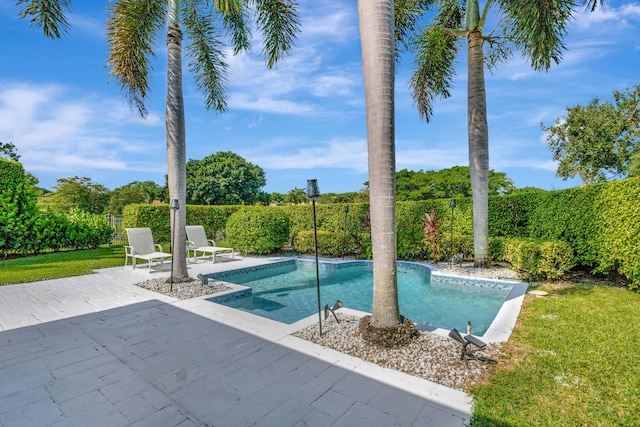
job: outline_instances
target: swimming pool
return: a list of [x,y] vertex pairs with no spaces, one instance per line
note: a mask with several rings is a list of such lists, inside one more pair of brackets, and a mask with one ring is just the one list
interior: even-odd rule
[[[431,271],[425,266],[416,263],[398,262],[398,288],[400,313],[418,324],[447,329],[455,328],[466,332],[467,321],[472,321],[474,335],[482,335],[488,328],[512,289],[514,284],[483,280],[431,276]],[[317,313],[317,298],[315,262],[297,259],[206,275],[211,279],[247,286],[249,289],[209,298],[210,301],[285,323],[290,324]],[[346,307],[371,313],[373,293],[373,267],[370,261],[352,261],[338,263],[320,262],[319,267],[321,291],[321,307],[327,304],[331,306],[339,299]]]

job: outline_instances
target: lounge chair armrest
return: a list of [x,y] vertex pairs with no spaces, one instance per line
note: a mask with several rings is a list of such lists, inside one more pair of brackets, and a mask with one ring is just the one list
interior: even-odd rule
[[125,250],[125,254],[129,256],[133,255],[135,252],[135,250],[132,246],[126,245],[124,246],[123,246]]
[[215,242],[213,240],[209,239],[207,239],[207,243],[211,246],[216,246]]
[[193,241],[187,240],[186,243],[187,246],[191,247],[195,247],[195,245]]
[[158,251],[159,252],[164,252],[162,246],[163,245],[158,244],[154,244],[154,245]]

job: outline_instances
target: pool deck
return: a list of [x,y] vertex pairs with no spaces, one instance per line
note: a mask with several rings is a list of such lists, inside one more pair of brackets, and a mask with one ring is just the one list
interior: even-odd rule
[[[465,426],[471,417],[472,399],[468,394],[367,362],[289,335],[301,325],[286,325],[206,301],[202,298],[180,300],[134,286],[145,279],[169,276],[169,269],[147,273],[146,267],[132,271],[129,266],[97,270],[95,274],[0,287],[0,426],[130,426],[390,426]],[[234,260],[219,259],[215,264],[201,262],[188,265],[190,276],[256,265],[275,259],[236,256]]]

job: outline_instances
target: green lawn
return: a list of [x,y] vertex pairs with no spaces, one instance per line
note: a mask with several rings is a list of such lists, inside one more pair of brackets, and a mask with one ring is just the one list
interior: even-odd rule
[[112,247],[89,250],[69,251],[59,252],[0,261],[0,285],[29,282],[40,280],[89,274],[93,269],[124,265],[124,250],[122,246]]
[[474,426],[640,426],[640,369],[638,347],[640,340],[640,294],[607,286],[574,285],[560,289],[547,298],[527,298],[515,330],[504,348],[507,358],[499,363],[490,384],[475,388],[471,391],[476,400]]

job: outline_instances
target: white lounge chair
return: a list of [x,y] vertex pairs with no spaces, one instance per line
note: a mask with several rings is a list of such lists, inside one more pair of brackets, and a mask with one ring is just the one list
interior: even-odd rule
[[195,225],[197,226],[186,226],[187,240],[187,249],[188,253],[192,253],[194,262],[197,262],[198,253],[202,253],[203,255],[210,254],[214,263],[215,263],[216,254],[230,254],[232,259],[234,256],[234,252],[233,248],[221,247],[216,246],[215,241],[207,238],[206,233],[203,226]]
[[136,259],[143,259],[148,261],[149,272],[151,272],[151,267],[154,262],[159,262],[160,264],[172,258],[171,254],[163,251],[162,246],[158,244],[154,244],[152,233],[150,228],[125,228],[128,238],[128,245],[124,246],[125,250],[125,268],[130,257],[132,260],[132,268],[136,269]]

